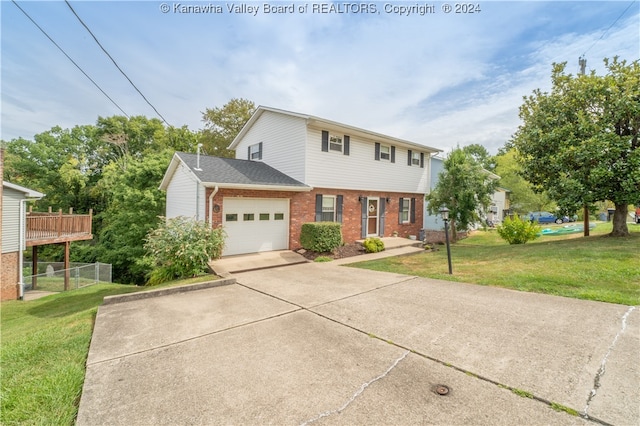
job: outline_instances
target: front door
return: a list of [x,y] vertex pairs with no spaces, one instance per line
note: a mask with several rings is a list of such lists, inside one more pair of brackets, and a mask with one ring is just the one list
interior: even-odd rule
[[367,198],[367,236],[378,236],[379,218],[379,198]]

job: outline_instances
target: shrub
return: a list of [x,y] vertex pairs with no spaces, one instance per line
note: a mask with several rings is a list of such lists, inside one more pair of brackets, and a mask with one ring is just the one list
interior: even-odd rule
[[145,248],[147,255],[140,263],[155,268],[149,275],[149,280],[148,284],[152,285],[178,278],[191,277],[207,271],[209,260],[219,258],[223,250],[225,234],[221,227],[212,229],[204,221],[197,221],[184,217],[176,217],[163,222],[159,227],[149,232],[146,238]]
[[539,237],[540,228],[536,223],[526,220],[522,220],[517,215],[512,219],[508,217],[504,220],[502,225],[497,226],[497,232],[502,238],[510,244],[522,244],[534,240]]
[[366,253],[374,253],[379,252],[384,250],[384,243],[380,238],[374,237],[369,237],[364,240],[363,244]]
[[325,252],[329,252],[339,247],[342,243],[341,224],[336,222],[311,222],[309,223],[304,223],[301,228],[300,242],[303,248],[309,250],[320,253]]
[[314,259],[314,262],[322,263],[325,262],[329,262],[333,260],[331,257],[325,256],[318,256],[318,257]]

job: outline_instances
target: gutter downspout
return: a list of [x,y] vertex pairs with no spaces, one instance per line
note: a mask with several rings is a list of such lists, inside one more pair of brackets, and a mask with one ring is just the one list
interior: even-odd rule
[[214,188],[214,189],[210,195],[209,196],[209,210],[209,225],[212,229],[213,227],[213,199],[219,190],[219,188],[217,184]]

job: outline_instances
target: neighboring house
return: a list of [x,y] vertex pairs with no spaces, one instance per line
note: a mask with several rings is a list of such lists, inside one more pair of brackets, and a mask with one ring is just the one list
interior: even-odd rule
[[303,222],[333,221],[342,223],[343,239],[348,243],[371,236],[418,236],[423,224],[424,196],[430,188],[430,157],[440,150],[317,117],[260,106],[228,148],[236,151],[236,160],[182,153],[175,153],[159,188],[167,191],[166,217],[186,216],[208,221],[214,226],[222,225],[228,235],[223,255],[228,255],[275,250],[300,248],[300,232]]
[[26,225],[26,202],[42,198],[45,194],[17,185],[3,181],[1,197],[2,201],[1,208],[2,212],[1,231],[1,246],[0,279],[1,287],[0,300],[14,300],[21,296],[20,291],[22,280],[22,254],[26,247],[26,239],[25,235]]
[[[510,213],[509,193],[510,191],[500,187],[495,190],[491,197],[491,204],[486,212],[482,211],[478,212],[480,217],[495,224],[501,223]],[[425,230],[431,230],[438,231],[443,229],[444,223],[439,214],[430,216],[426,209],[427,206],[425,202],[424,222],[423,226]],[[430,190],[434,189],[438,181],[438,175],[444,171],[444,159],[434,155],[431,160],[431,185]],[[489,178],[496,180],[501,178],[492,172],[486,171]]]

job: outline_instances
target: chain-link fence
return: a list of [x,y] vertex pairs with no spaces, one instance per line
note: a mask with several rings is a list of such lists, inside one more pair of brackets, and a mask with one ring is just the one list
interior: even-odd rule
[[[33,290],[56,292],[61,292],[67,290],[75,289],[99,283],[112,283],[112,265],[103,263],[86,264],[84,263],[71,263],[69,269],[63,269],[65,265],[61,262],[54,262],[52,263],[44,263],[38,264],[38,274],[32,274],[31,265],[27,266],[23,269],[24,273],[23,278],[25,292]],[[69,285],[65,289],[65,280]]]

